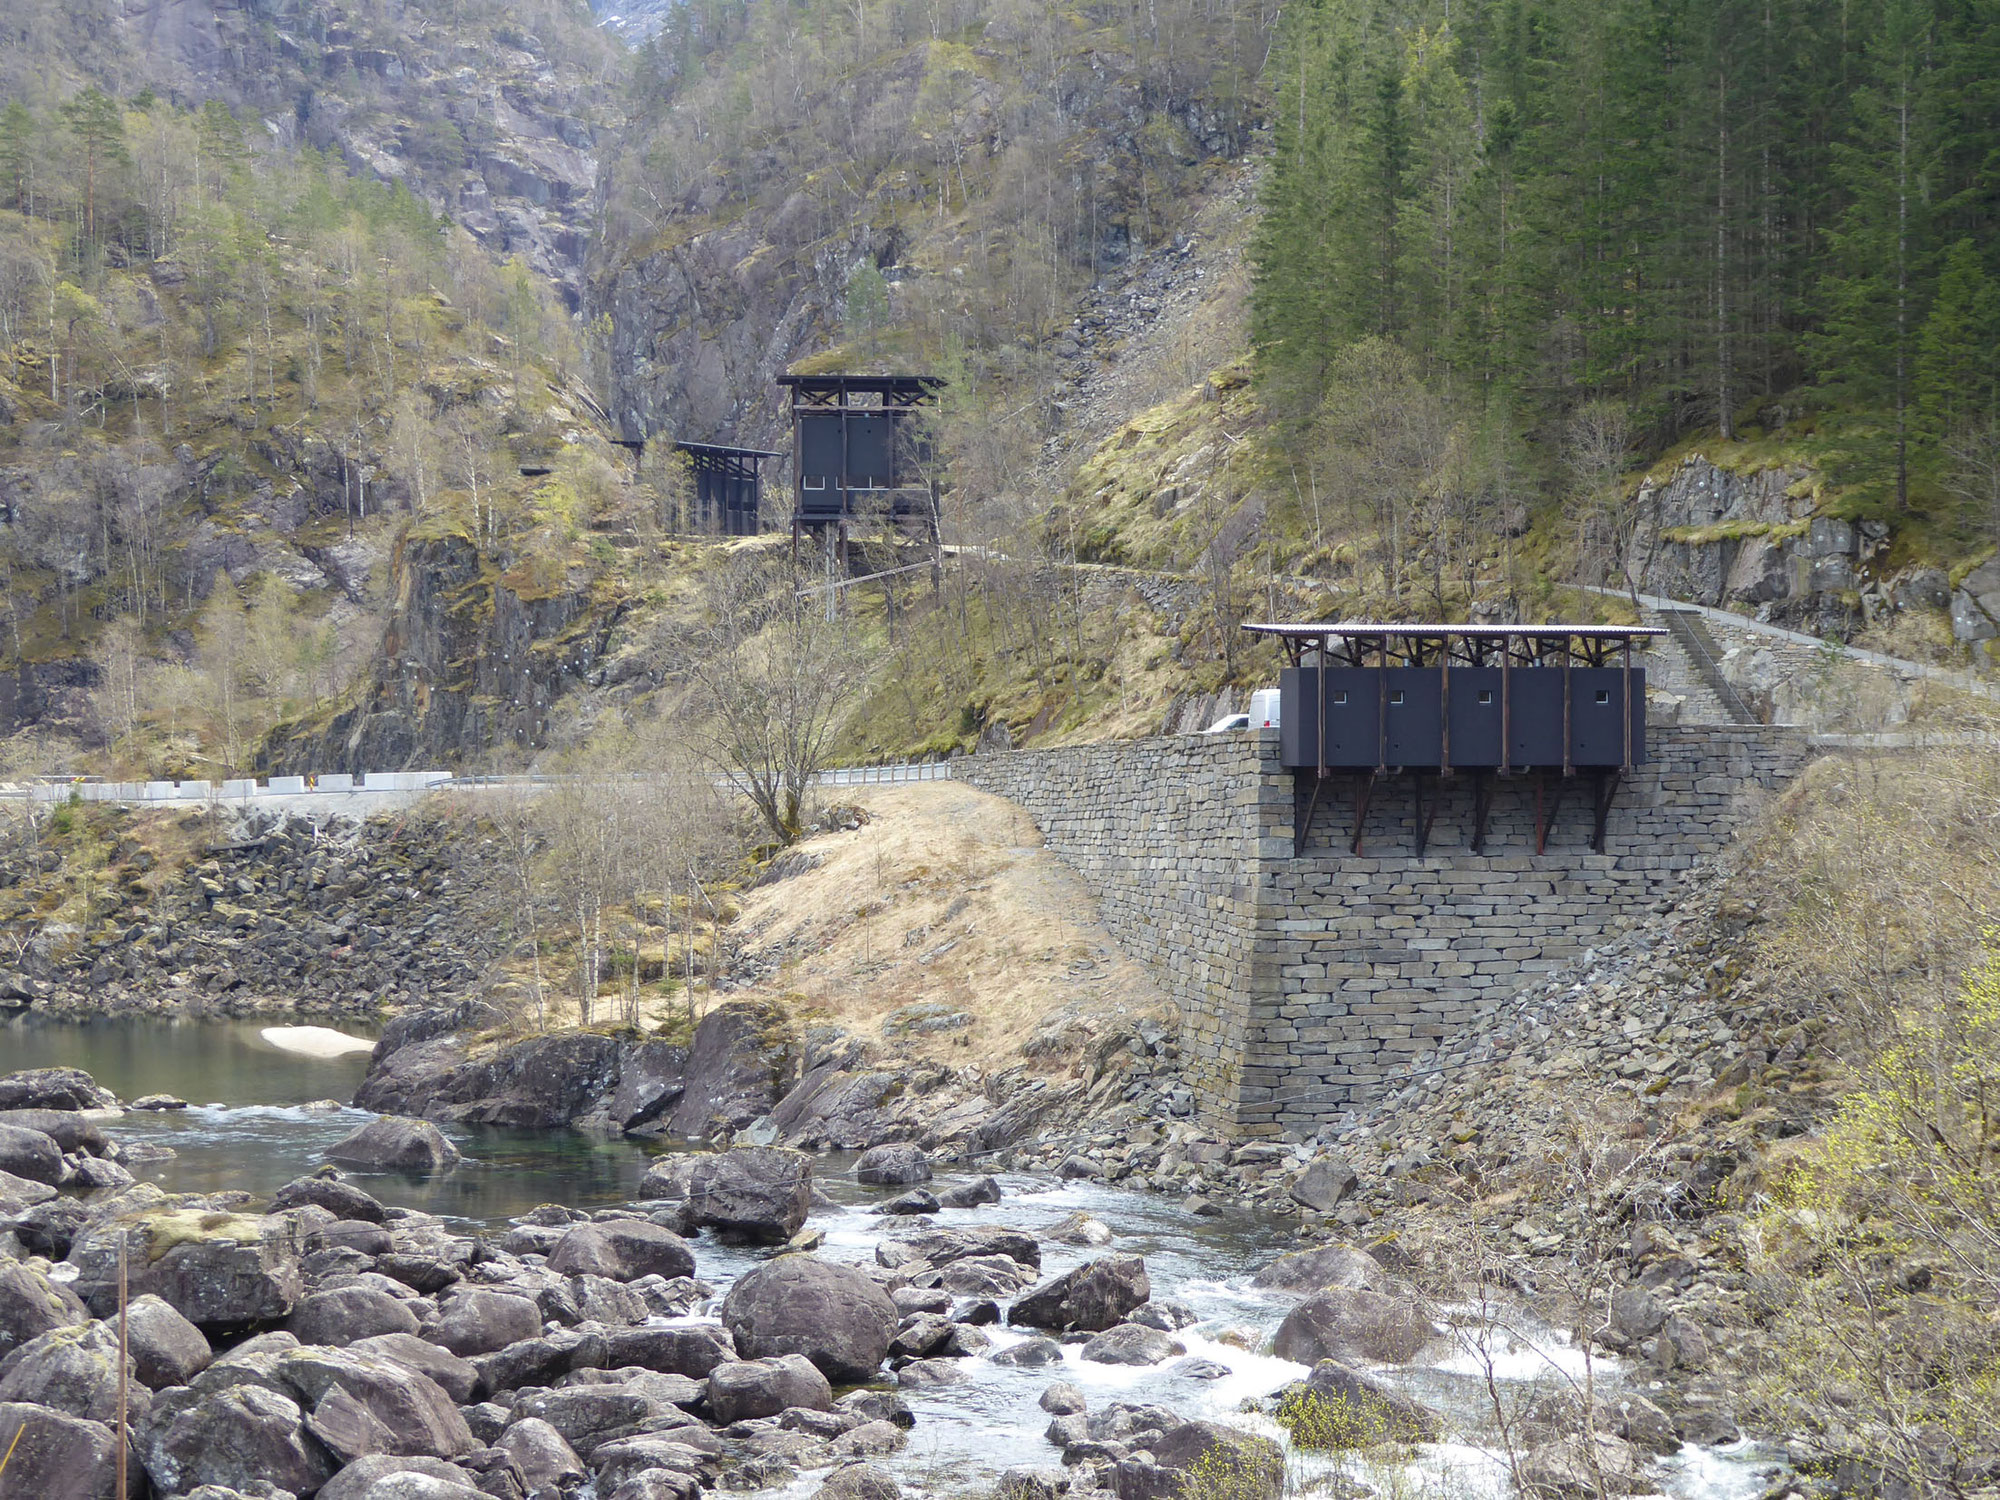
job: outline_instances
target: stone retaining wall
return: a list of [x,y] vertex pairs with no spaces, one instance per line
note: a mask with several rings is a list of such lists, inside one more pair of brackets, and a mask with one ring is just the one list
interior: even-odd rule
[[1408,778],[1393,778],[1373,790],[1360,854],[1352,854],[1355,780],[1340,776],[1325,783],[1303,853],[1294,855],[1294,820],[1305,815],[1305,790],[1278,763],[1277,733],[1174,737],[978,756],[956,763],[958,778],[1019,803],[1034,817],[1050,849],[1077,870],[1100,900],[1107,925],[1128,953],[1153,967],[1182,1009],[1186,1072],[1212,1122],[1263,1135],[1312,1125],[1391,1086],[1414,1057],[1656,902],[1683,870],[1722,848],[1769,794],[1796,773],[1808,752],[1804,736],[1788,729],[1749,726],[1654,729],[1650,760],[1619,787],[1608,821],[1605,853],[1591,851],[1590,781],[1577,777],[1555,802],[1546,853],[1535,854],[1536,784],[1526,777],[1497,783],[1484,852],[1471,853],[1471,780],[1449,782],[1422,858],[1414,856],[1415,812]]

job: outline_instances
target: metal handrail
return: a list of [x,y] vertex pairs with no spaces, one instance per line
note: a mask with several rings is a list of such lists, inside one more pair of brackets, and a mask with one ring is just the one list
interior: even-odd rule
[[1688,656],[1698,675],[1716,697],[1723,710],[1736,723],[1751,724],[1760,722],[1721,670],[1700,630],[1700,617],[1689,610],[1660,610],[1660,614],[1676,642]]

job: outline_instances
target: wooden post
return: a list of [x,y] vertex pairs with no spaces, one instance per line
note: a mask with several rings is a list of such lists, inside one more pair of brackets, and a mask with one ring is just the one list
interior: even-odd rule
[[118,1339],[119,1361],[118,1372],[116,1450],[116,1500],[127,1500],[129,1447],[128,1426],[128,1272],[127,1251],[128,1231],[121,1230],[119,1242],[118,1319]]

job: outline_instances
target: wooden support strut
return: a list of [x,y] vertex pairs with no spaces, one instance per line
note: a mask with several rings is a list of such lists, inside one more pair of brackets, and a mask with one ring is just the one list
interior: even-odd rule
[[1350,847],[1350,853],[1356,856],[1362,855],[1365,826],[1377,773],[1365,772],[1357,776],[1355,821],[1354,832]]
[[1480,774],[1474,777],[1474,829],[1470,848],[1474,854],[1483,853],[1488,820],[1492,803],[1493,786],[1491,775]]
[[1317,806],[1325,781],[1324,772],[1312,784],[1303,819],[1297,818],[1295,806],[1294,858],[1302,856],[1307,847]]
[[1422,773],[1412,771],[1412,780],[1416,830],[1415,853],[1418,858],[1424,857],[1437,812],[1443,797],[1443,786],[1442,781],[1435,787],[1428,808],[1424,806]]
[[1544,792],[1550,785],[1548,777],[1543,774],[1536,777],[1536,852],[1539,856],[1545,852],[1548,834],[1552,831],[1568,779],[1556,779],[1544,807]]
[[1596,772],[1594,792],[1594,817],[1592,847],[1594,852],[1604,853],[1608,813],[1620,779],[1620,772],[1613,770]]

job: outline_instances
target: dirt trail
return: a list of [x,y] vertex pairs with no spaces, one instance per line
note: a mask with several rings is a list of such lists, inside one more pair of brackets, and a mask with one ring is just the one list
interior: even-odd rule
[[786,856],[801,871],[747,893],[735,931],[743,958],[762,975],[756,989],[784,998],[807,1026],[817,1017],[864,1037],[881,1038],[900,1055],[929,1055],[954,1064],[1011,1065],[1023,1052],[1069,1057],[1117,1029],[1110,1023],[1152,1017],[1172,1031],[1174,1007],[1147,971],[1121,954],[1079,878],[1043,848],[1033,821],[1016,806],[958,783],[842,789],[846,804],[866,812],[860,828],[818,835]]

